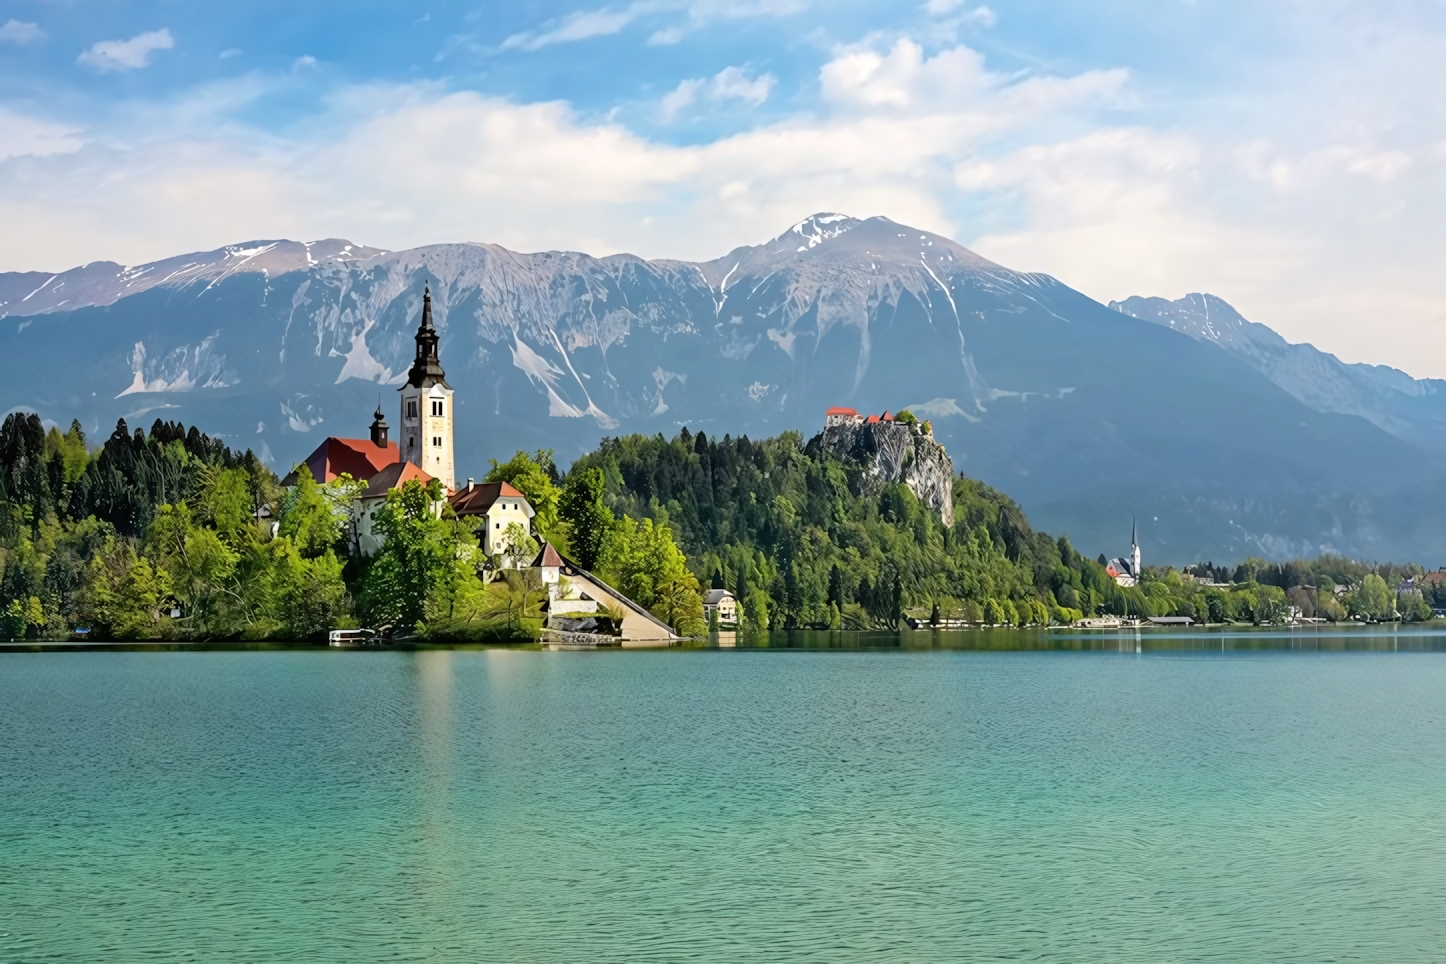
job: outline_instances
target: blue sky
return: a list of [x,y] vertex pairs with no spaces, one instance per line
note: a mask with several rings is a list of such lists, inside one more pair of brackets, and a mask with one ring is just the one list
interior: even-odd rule
[[130,263],[257,238],[339,236],[389,249],[454,240],[704,259],[768,238],[815,210],[881,215],[949,235],[1010,267],[1050,272],[1098,299],[1210,290],[1295,340],[1309,340],[1348,359],[1392,363],[1417,375],[1446,376],[1446,301],[1439,282],[1446,194],[1446,7],[1412,0],[1281,2],[1144,0],[872,3],[859,0],[639,0],[629,3],[148,3],[11,0],[0,9],[0,258],[0,270],[57,269],[99,258]]

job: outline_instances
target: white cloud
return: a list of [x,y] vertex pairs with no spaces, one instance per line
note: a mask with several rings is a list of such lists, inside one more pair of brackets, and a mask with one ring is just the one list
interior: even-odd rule
[[79,150],[83,143],[79,136],[80,130],[67,125],[27,117],[0,106],[0,160],[10,157],[25,156],[42,157],[55,154],[72,153]]
[[599,10],[578,12],[565,17],[540,33],[524,32],[509,36],[501,45],[503,49],[516,49],[534,51],[553,44],[574,42],[600,36],[615,34],[631,23],[638,16],[639,8],[635,5],[622,11]]
[[910,39],[901,38],[886,55],[866,46],[842,51],[822,69],[820,78],[822,93],[828,101],[855,107],[897,109],[926,108],[945,106],[963,107],[972,96],[992,85],[979,54],[967,47],[959,46],[926,59],[922,46]]
[[151,54],[158,50],[171,49],[174,45],[174,40],[168,29],[141,33],[130,40],[99,41],[79,56],[77,62],[89,65],[102,72],[139,69],[149,66]]
[[660,111],[662,118],[666,121],[672,120],[680,110],[694,103],[698,92],[706,83],[702,78],[682,80],[677,87],[662,98],[660,104]]
[[770,74],[764,74],[755,78],[749,77],[745,67],[730,66],[719,72],[713,79],[709,88],[710,97],[716,101],[740,100],[754,107],[759,106],[766,101],[772,88],[777,83],[777,78]]
[[665,46],[679,43],[685,35],[683,28],[674,26],[658,30],[649,36],[647,42],[648,46]]
[[697,78],[684,80],[660,100],[660,113],[664,121],[671,121],[680,110],[691,105],[702,95],[712,102],[719,103],[732,100],[742,101],[752,107],[757,107],[766,101],[778,79],[769,73],[753,78],[746,67],[731,66],[724,69],[710,79]]
[[[963,10],[955,19],[958,24],[975,24],[986,27],[993,26],[997,20],[996,14],[987,6],[981,5],[975,8]],[[952,13],[957,9],[965,4],[966,0],[927,0],[925,7],[926,12],[933,16],[942,16]]]
[[[520,103],[432,85],[377,85],[334,90],[325,112],[281,135],[236,121],[255,98],[310,80],[249,74],[169,103],[131,102],[83,134],[60,118],[0,121],[0,224],[0,268],[57,268],[103,257],[133,263],[250,238],[340,236],[393,249],[446,240],[486,240],[525,251],[554,248],[702,259],[769,237],[814,210],[880,215],[959,238],[985,255],[1020,269],[1047,271],[1098,299],[1211,290],[1294,340],[1310,340],[1348,359],[1394,363],[1417,375],[1446,376],[1446,297],[1439,289],[1440,225],[1446,215],[1446,111],[1433,95],[1446,76],[1426,36],[1374,37],[1369,57],[1333,47],[1331,61],[1291,79],[1242,76],[1240,94],[1170,112],[1126,70],[1004,74],[967,47],[890,39],[838,49],[818,73],[820,101],[797,114],[702,143],[681,146],[639,135],[609,115],[579,115],[566,103]],[[659,106],[666,115],[720,100],[747,106],[771,95],[774,83],[741,67],[680,83]]]
[[36,23],[19,21],[12,18],[0,27],[0,41],[22,44],[26,44],[44,38],[47,34]]

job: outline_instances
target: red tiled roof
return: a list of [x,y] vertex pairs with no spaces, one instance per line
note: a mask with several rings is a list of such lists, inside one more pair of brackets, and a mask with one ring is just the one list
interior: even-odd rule
[[[344,472],[356,479],[369,479],[384,468],[400,461],[399,449],[394,441],[384,447],[375,445],[368,439],[351,439],[328,437],[307,458],[305,462],[317,482],[322,483],[333,481]],[[283,484],[295,484],[295,473],[283,480]]]
[[876,415],[869,415],[865,421],[869,424],[879,423],[880,417]]
[[886,410],[881,417],[882,421],[890,422],[896,420],[893,414]]
[[825,412],[826,416],[855,416],[859,413],[855,409],[848,407],[843,407],[835,406],[830,408]]
[[369,480],[364,495],[369,498],[383,496],[392,489],[399,488],[407,481],[416,480],[425,486],[434,478],[411,462],[395,462],[376,473]]
[[1439,570],[1426,573],[1421,577],[1421,581],[1433,585],[1438,585],[1446,580],[1446,570]]
[[455,512],[458,516],[471,515],[485,515],[498,500],[504,498],[518,500],[525,506],[528,513],[532,514],[533,510],[525,496],[508,482],[493,482],[473,485],[470,489],[463,487],[448,497]]

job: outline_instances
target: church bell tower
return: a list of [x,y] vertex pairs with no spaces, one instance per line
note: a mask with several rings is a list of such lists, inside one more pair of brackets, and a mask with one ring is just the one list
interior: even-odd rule
[[439,479],[448,490],[456,490],[453,445],[453,391],[447,383],[438,356],[439,337],[433,325],[429,283],[424,289],[421,323],[415,336],[416,357],[409,371],[407,381],[401,388],[401,418],[399,443],[401,458],[416,465],[431,476]]

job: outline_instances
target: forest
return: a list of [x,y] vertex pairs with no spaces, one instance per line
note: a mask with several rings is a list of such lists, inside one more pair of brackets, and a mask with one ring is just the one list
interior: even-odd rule
[[444,505],[440,486],[409,485],[389,493],[374,522],[387,541],[371,559],[357,553],[353,509],[366,484],[346,477],[320,484],[303,467],[291,488],[250,451],[238,452],[196,428],[157,419],[148,432],[121,422],[102,444],[93,447],[77,422],[64,432],[33,414],[12,413],[0,428],[0,639],[319,640],[328,629],[366,626],[431,640],[525,641],[537,638],[545,595],[526,567],[541,537],[689,637],[705,633],[701,593],[723,587],[738,596],[744,629],[899,629],[907,619],[1003,626],[1068,625],[1090,615],[1189,616],[1198,622],[1272,624],[1296,617],[1332,620],[1428,619],[1446,596],[1420,566],[1360,563],[1336,557],[1276,564],[1253,558],[1231,566],[1149,567],[1136,587],[1122,587],[1066,539],[1034,531],[1008,496],[962,475],[953,481],[955,522],[947,527],[902,484],[885,485],[878,495],[859,495],[858,468],[810,451],[799,432],[757,441],[692,433],[608,438],[562,473],[547,450],[491,462],[486,481],[509,480],[533,502],[535,533],[518,533],[508,558],[484,558],[475,534]]

